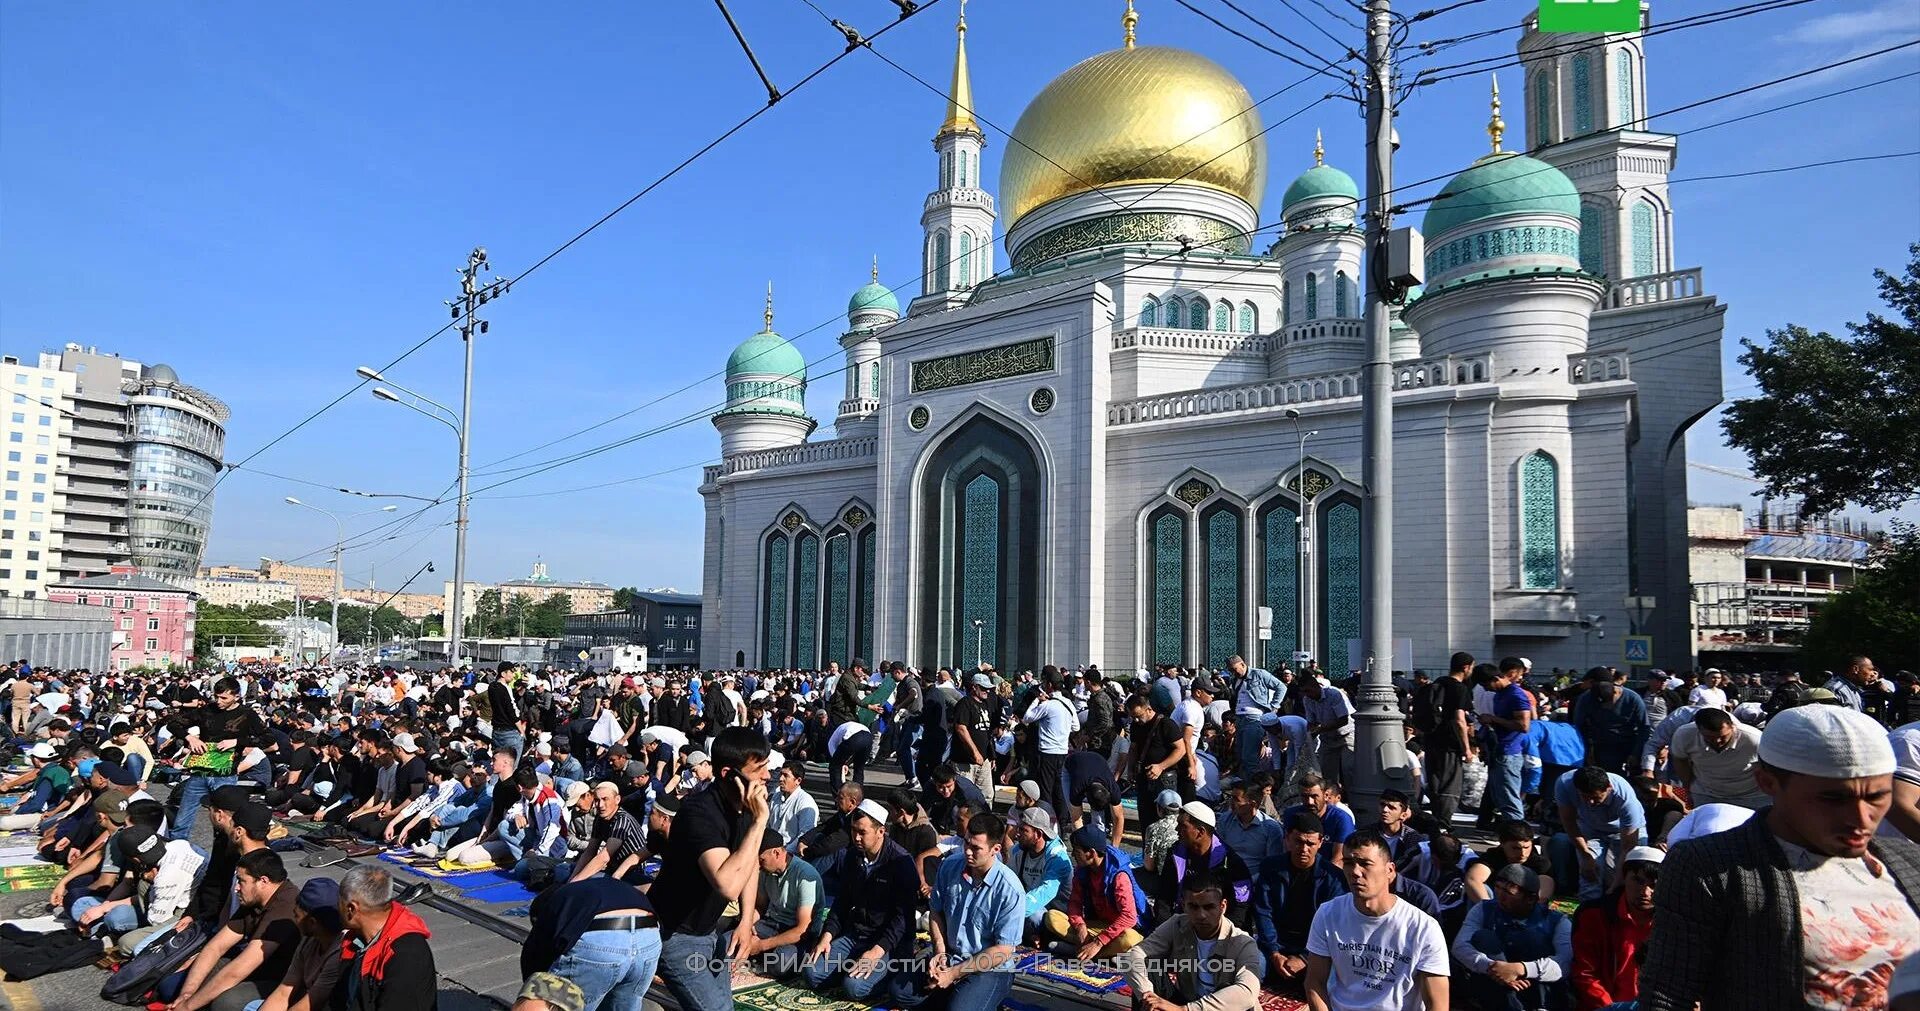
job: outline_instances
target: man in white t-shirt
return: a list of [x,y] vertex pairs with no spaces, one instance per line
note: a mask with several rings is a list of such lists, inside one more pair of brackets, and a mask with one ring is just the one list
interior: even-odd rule
[[[1186,697],[1177,702],[1171,717],[1177,730],[1186,742],[1186,754],[1180,774],[1181,791],[1184,797],[1192,799],[1196,786],[1204,779],[1199,757],[1201,741],[1206,719],[1205,702],[1193,697]],[[1203,674],[1195,678],[1192,689],[1197,693],[1205,693],[1208,700],[1212,700],[1214,687],[1210,676]]]
[[1757,786],[1752,770],[1757,763],[1761,732],[1758,728],[1741,724],[1723,709],[1709,707],[1697,710],[1691,724],[1682,726],[1675,732],[1670,750],[1670,766],[1674,779],[1688,787],[1690,801],[1695,806],[1716,803],[1732,804],[1755,810],[1770,806],[1771,800]]
[[1702,682],[1694,687],[1689,694],[1689,704],[1698,707],[1724,709],[1729,708],[1728,697],[1725,689],[1726,679],[1724,674],[1716,669],[1710,669],[1704,673]]
[[1344,863],[1351,895],[1336,897],[1319,906],[1307,936],[1307,1002],[1312,1011],[1445,1011],[1449,1005],[1449,966],[1446,945],[1440,926],[1431,916],[1392,894],[1396,873],[1389,847],[1376,831],[1355,832],[1345,843]]

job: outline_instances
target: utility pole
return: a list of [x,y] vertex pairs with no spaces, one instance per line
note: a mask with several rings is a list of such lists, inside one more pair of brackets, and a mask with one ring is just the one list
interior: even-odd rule
[[1380,792],[1390,786],[1411,792],[1401,718],[1392,681],[1393,649],[1393,376],[1390,358],[1387,276],[1394,143],[1390,0],[1367,0],[1366,139],[1366,308],[1367,358],[1363,368],[1363,480],[1365,487],[1362,666],[1359,696],[1355,701],[1356,743],[1351,801],[1363,824],[1377,811]]
[[450,609],[448,634],[450,666],[459,669],[463,636],[464,578],[469,498],[469,443],[473,382],[474,338],[488,331],[487,322],[476,317],[478,308],[507,290],[506,281],[496,280],[482,287],[477,281],[480,271],[490,269],[485,247],[476,247],[470,254],[467,265],[460,270],[462,298],[452,309],[459,319],[464,351],[463,395],[458,428],[458,487],[456,521],[456,539],[453,576],[454,592]]

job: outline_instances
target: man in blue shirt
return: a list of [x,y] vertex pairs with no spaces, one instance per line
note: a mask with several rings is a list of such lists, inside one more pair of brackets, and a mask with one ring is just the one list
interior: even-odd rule
[[915,1008],[945,990],[949,1011],[995,1011],[1012,989],[1015,947],[1021,942],[1025,894],[1018,878],[999,858],[1005,835],[1005,823],[996,815],[982,812],[969,820],[962,850],[946,858],[937,870],[930,905],[930,929],[933,951],[924,974],[900,974],[891,988],[892,1005]]
[[1481,685],[1493,692],[1493,713],[1481,716],[1493,729],[1495,741],[1488,758],[1489,774],[1487,788],[1493,800],[1493,812],[1496,818],[1520,820],[1525,818],[1522,800],[1525,743],[1534,714],[1531,694],[1518,683],[1526,668],[1518,658],[1509,657],[1502,660],[1497,673],[1479,678]]
[[1260,762],[1260,747],[1266,736],[1259,718],[1263,715],[1277,712],[1286,695],[1286,686],[1273,674],[1263,669],[1250,668],[1241,656],[1229,657],[1227,667],[1238,683],[1238,696],[1234,712],[1236,737],[1241,775],[1246,776],[1263,767]]
[[1574,706],[1572,722],[1585,741],[1589,761],[1611,772],[1626,773],[1628,763],[1637,761],[1650,731],[1646,703],[1637,693],[1613,682],[1602,668],[1594,668],[1588,676],[1601,675],[1590,689],[1580,695]]
[[1548,841],[1557,881],[1572,881],[1571,867],[1577,858],[1579,869],[1579,898],[1590,901],[1619,886],[1626,853],[1639,844],[1646,825],[1644,809],[1629,783],[1621,776],[1591,765],[1563,774],[1552,788],[1563,833]]

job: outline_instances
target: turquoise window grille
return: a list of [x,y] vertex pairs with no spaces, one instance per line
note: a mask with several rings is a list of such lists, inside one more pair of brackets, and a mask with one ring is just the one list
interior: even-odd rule
[[1232,330],[1233,310],[1230,304],[1223,300],[1217,303],[1214,308],[1213,321],[1213,330],[1221,332],[1228,332]]
[[766,667],[773,669],[787,668],[789,542],[786,536],[776,534],[767,543],[763,573],[764,633],[762,647]]
[[1294,317],[1294,309],[1295,289],[1293,285],[1283,282],[1282,289],[1282,299],[1283,325],[1290,325]]
[[1615,124],[1627,128],[1637,127],[1634,96],[1633,63],[1631,54],[1627,49],[1623,48],[1616,52],[1614,59],[1615,69]]
[[1656,272],[1656,217],[1653,205],[1642,199],[1634,205],[1631,214],[1631,237],[1633,264],[1633,276],[1646,276]]
[[1362,553],[1360,508],[1351,502],[1339,501],[1327,508],[1322,515],[1324,572],[1324,637],[1325,665],[1334,670],[1345,669],[1348,640],[1361,638],[1362,630]]
[[941,154],[940,168],[941,174],[941,186],[943,190],[952,188],[953,174],[952,156],[950,152]]
[[1163,325],[1168,328],[1178,328],[1182,326],[1184,303],[1177,298],[1170,298],[1164,303],[1163,314]]
[[1579,239],[1579,257],[1582,270],[1596,275],[1605,273],[1604,238],[1604,210],[1596,204],[1582,203],[1581,208],[1581,225]]
[[1314,320],[1318,318],[1318,288],[1317,275],[1308,272],[1305,279],[1305,319]]
[[934,291],[946,291],[950,289],[950,271],[948,234],[943,230],[935,234],[932,270],[935,280]]
[[826,540],[827,572],[827,591],[823,619],[825,654],[826,660],[848,664],[851,658],[849,651],[849,613],[853,595],[852,576],[851,541],[846,533],[837,533]]
[[858,564],[859,580],[859,600],[857,616],[856,650],[858,656],[872,661],[875,611],[875,590],[877,539],[876,529],[870,525],[859,534]]
[[[961,533],[961,604],[958,627],[964,644],[963,655],[971,653],[972,663],[999,661],[997,639],[999,607],[1001,531],[1001,485],[988,474],[980,474],[968,482],[962,490],[964,512]],[[976,635],[973,624],[976,619],[984,623]]]
[[1262,514],[1259,526],[1262,562],[1262,605],[1271,608],[1273,616],[1272,638],[1265,643],[1266,655],[1263,662],[1269,667],[1289,657],[1298,650],[1299,570],[1297,509],[1290,503],[1277,501],[1270,504]]
[[1183,515],[1169,508],[1156,515],[1149,524],[1149,545],[1151,622],[1149,651],[1156,663],[1185,663],[1185,617],[1186,523]]
[[1247,333],[1258,333],[1258,313],[1256,308],[1248,301],[1242,304],[1239,311],[1239,331]]
[[1554,589],[1560,586],[1560,555],[1558,545],[1557,486],[1558,482],[1557,467],[1552,457],[1544,452],[1534,452],[1523,460],[1521,468],[1521,586],[1525,589]]
[[794,575],[793,663],[803,669],[817,669],[821,666],[818,653],[819,585],[820,544],[818,537],[810,533],[802,533],[796,539]]
[[1548,145],[1552,136],[1552,87],[1548,72],[1542,72],[1535,75],[1534,82],[1534,103],[1535,115],[1534,134],[1536,147]]
[[1337,317],[1348,315],[1349,307],[1353,304],[1351,298],[1351,283],[1345,272],[1336,272],[1336,284],[1333,315]]
[[1158,322],[1158,303],[1153,297],[1149,296],[1143,302],[1139,317],[1139,327],[1155,327]]
[[969,184],[969,160],[966,152],[962,150],[959,154],[959,163],[958,186],[965,189]]
[[1202,298],[1195,298],[1189,304],[1189,329],[1206,331],[1208,319],[1208,306]]
[[1221,507],[1209,513],[1203,523],[1206,545],[1206,653],[1208,666],[1222,668],[1230,657],[1240,652],[1239,638],[1241,617],[1241,522],[1239,514],[1231,508]]
[[1593,91],[1591,77],[1591,58],[1587,55],[1575,56],[1572,70],[1573,80],[1575,127],[1576,133],[1582,135],[1592,132],[1594,126],[1593,107]]
[[959,236],[958,275],[961,287],[969,286],[972,276],[973,246],[973,238],[970,232],[962,231]]

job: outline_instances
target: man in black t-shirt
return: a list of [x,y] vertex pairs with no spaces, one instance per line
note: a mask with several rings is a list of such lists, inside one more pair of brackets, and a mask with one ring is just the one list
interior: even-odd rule
[[[753,728],[729,727],[716,735],[711,756],[715,784],[685,798],[666,846],[661,867],[649,896],[658,914],[664,940],[659,969],[682,1011],[731,1011],[733,1003],[725,959],[751,936],[759,872],[758,849],[769,819],[767,791],[769,743]],[[737,901],[742,912],[737,926],[730,928],[720,920],[728,903]]]
[[493,745],[496,749],[512,749],[516,762],[524,750],[524,734],[526,719],[515,700],[512,688],[513,664],[502,663],[487,690]]
[[953,706],[948,717],[952,728],[950,756],[956,771],[971,782],[986,798],[994,796],[994,738],[991,708],[987,702],[994,688],[993,677],[983,672],[977,672],[968,678],[967,695]]
[[1164,812],[1159,809],[1158,798],[1161,791],[1179,787],[1174,767],[1185,761],[1185,741],[1170,716],[1160,715],[1147,695],[1136,695],[1128,702],[1134,721],[1129,733],[1134,786],[1143,825],[1153,825]]
[[1474,752],[1473,739],[1467,720],[1472,708],[1472,693],[1468,678],[1474,665],[1474,658],[1467,652],[1457,652],[1451,657],[1449,673],[1436,681],[1430,691],[1434,692],[1434,727],[1424,734],[1425,776],[1433,814],[1443,831],[1450,828],[1461,797],[1463,764]]

